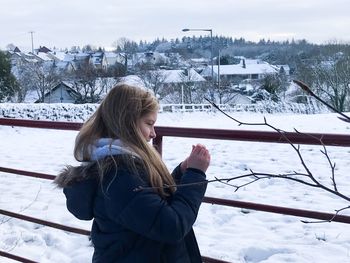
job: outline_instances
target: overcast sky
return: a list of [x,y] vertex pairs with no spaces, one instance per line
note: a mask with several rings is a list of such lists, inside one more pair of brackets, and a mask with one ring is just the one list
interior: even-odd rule
[[17,46],[31,48],[31,36],[29,32],[33,30],[34,48],[41,46],[67,48],[89,44],[96,46],[111,47],[112,43],[123,37],[136,41],[144,40],[151,41],[158,38],[172,39],[195,35],[205,35],[207,32],[182,32],[182,28],[203,29],[213,29],[213,35],[219,35],[236,38],[243,37],[247,40],[257,41],[262,38],[274,40],[303,39],[315,43],[324,43],[333,41],[350,43],[350,0],[102,0],[98,1],[88,0],[0,0],[0,49],[5,49],[8,44],[12,43]]

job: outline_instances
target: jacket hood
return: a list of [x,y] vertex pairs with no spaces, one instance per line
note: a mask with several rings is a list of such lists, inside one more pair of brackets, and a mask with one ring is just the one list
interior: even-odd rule
[[97,190],[99,183],[97,167],[96,163],[89,163],[91,164],[76,167],[70,166],[67,167],[56,177],[55,182],[58,186],[63,188],[63,191],[66,197],[66,202],[67,208],[73,215],[79,219],[84,220],[89,220],[93,219],[93,209],[94,201]]
[[66,201],[67,208],[76,218],[83,220],[89,220],[93,219],[93,214],[94,202],[97,190],[100,183],[99,174],[102,170],[98,168],[98,163],[104,163],[105,167],[108,167],[108,163],[115,163],[122,156],[134,159],[136,161],[138,155],[129,148],[124,145],[120,140],[114,140],[110,138],[99,138],[91,147],[91,157],[90,155],[91,162],[89,162],[77,167],[68,166],[58,175],[54,181],[58,186],[62,188],[67,200]]

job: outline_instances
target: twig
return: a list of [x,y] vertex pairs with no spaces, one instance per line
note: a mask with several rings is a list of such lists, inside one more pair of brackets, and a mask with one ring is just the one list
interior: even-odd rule
[[334,215],[328,220],[324,220],[314,221],[301,220],[301,222],[306,223],[313,223],[313,224],[317,223],[321,223],[332,222],[338,214],[342,211],[347,210],[345,209],[350,209],[350,206],[348,206],[337,210],[334,211],[336,211]]
[[325,155],[325,156],[328,161],[329,165],[331,168],[331,174],[332,174],[331,178],[333,185],[335,191],[338,191],[337,186],[335,179],[335,170],[336,164],[332,162],[328,154],[326,147],[323,145],[324,150],[322,151],[321,149],[321,153]]
[[329,108],[333,110],[335,112],[341,115],[343,117],[337,117],[340,119],[346,122],[350,122],[350,117],[346,115],[339,111],[331,105],[326,102],[318,96],[313,92],[311,90],[306,84],[298,80],[293,80],[294,84],[295,83],[305,91],[313,97]]

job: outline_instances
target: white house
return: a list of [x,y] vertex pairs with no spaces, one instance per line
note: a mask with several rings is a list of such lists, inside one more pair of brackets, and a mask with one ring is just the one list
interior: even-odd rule
[[[217,80],[220,73],[220,79],[224,78],[229,81],[236,79],[260,79],[270,74],[278,74],[279,68],[266,62],[258,60],[250,60],[242,59],[239,64],[227,65],[213,65],[213,75],[215,80]],[[201,75],[206,78],[211,78],[211,65],[209,65],[202,71]]]
[[105,55],[107,62],[107,66],[109,67],[114,66],[118,64],[123,65],[125,65],[127,61],[126,60],[126,56],[128,56],[124,53],[106,52],[105,51]]

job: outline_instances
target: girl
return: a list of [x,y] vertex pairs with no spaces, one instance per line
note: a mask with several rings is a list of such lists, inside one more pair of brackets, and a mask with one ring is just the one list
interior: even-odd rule
[[206,178],[205,173],[210,163],[210,154],[203,145],[193,145],[190,155],[170,174],[157,151],[148,142],[156,136],[154,128],[159,108],[156,98],[149,92],[140,88],[124,84],[120,84],[111,89],[96,111],[82,127],[76,138],[74,153],[75,158],[84,164],[78,167],[68,167],[56,178],[55,183],[62,188],[67,199],[67,208],[73,215],[82,220],[92,220],[91,239],[94,246],[93,263],[129,263],[185,263],[202,262],[195,236],[192,227],[196,219],[200,205],[206,189]]

